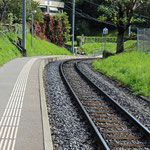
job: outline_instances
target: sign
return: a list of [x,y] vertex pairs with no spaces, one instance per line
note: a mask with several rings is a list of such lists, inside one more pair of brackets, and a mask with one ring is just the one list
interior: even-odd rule
[[105,27],[103,30],[103,34],[108,34],[108,28]]

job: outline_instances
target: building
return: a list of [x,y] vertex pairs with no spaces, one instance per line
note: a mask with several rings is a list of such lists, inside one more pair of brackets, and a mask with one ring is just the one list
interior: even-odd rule
[[42,11],[42,12],[47,13],[51,14],[49,15],[54,15],[58,13],[59,11],[62,12],[63,12],[64,4],[64,2],[60,2],[57,0],[34,0],[40,3],[40,7]]

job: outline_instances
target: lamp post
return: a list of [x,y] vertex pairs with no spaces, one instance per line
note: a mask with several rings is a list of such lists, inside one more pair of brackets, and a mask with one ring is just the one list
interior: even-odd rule
[[33,21],[34,15],[36,12],[36,10],[33,10],[32,13],[32,20],[31,27],[32,25],[31,30],[31,50],[33,47]]

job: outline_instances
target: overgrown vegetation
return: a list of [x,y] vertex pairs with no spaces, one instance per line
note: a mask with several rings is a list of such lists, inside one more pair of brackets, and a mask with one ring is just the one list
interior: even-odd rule
[[136,51],[132,51],[132,52],[123,53],[119,55],[113,56],[110,57],[105,59],[99,60],[95,60],[93,63],[93,67],[97,70],[104,73],[113,78],[117,80],[123,84],[123,85],[128,87],[136,94],[144,95],[150,98],[150,68],[150,63],[149,59],[150,57],[150,53],[145,53]]
[[70,34],[70,25],[68,21],[68,17],[67,17],[66,13],[60,13],[54,16],[50,16],[49,14],[44,15],[44,19],[42,23],[39,23],[35,24],[36,35],[40,37],[42,39],[44,39],[53,43],[60,46],[64,46],[64,42],[65,44],[70,37],[69,32]]
[[[3,22],[4,24],[8,23],[6,24],[12,24],[17,23],[21,24],[22,22],[22,2],[24,1],[20,0],[1,0],[0,3],[0,22]],[[34,19],[37,23],[38,22],[42,21],[43,17],[43,14],[40,8],[39,7],[39,3],[33,0],[26,0],[26,7],[27,5],[26,11],[26,15],[27,13],[26,18],[27,22],[30,22],[31,20],[31,15],[33,10],[36,10],[37,12],[38,13],[34,14]]]

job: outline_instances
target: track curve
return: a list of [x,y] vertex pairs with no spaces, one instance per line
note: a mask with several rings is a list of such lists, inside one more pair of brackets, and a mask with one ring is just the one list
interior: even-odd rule
[[81,60],[75,60],[71,61],[72,60],[64,62],[60,65],[60,70],[61,74],[74,98],[76,99],[82,111],[88,120],[90,124],[95,132],[102,148],[103,149],[108,149],[106,150],[113,149],[123,148],[130,149],[134,148],[141,149],[149,149],[150,147],[149,138],[150,140],[150,131],[145,127],[138,121],[129,113],[122,107],[117,103],[110,97],[100,89],[92,82],[87,78],[83,72],[79,69],[78,64]]

